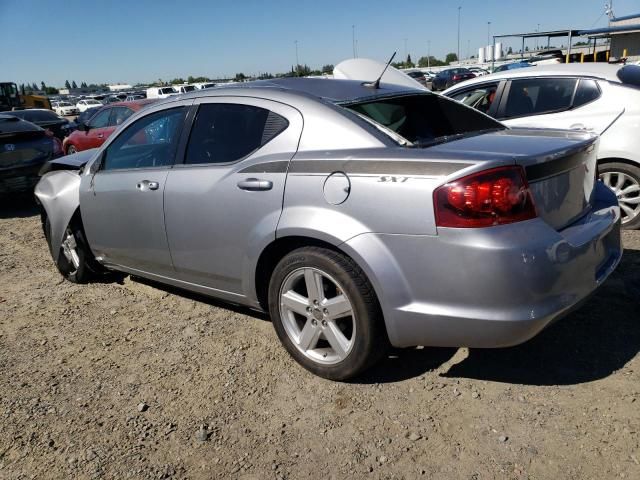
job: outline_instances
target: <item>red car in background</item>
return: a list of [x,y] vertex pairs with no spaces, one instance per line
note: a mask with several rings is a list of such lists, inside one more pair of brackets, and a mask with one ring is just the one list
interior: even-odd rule
[[116,129],[121,124],[134,113],[157,100],[153,99],[145,99],[136,101],[112,103],[99,109],[87,122],[78,125],[78,129],[65,138],[63,144],[63,149],[66,154],[72,154],[77,152],[99,147]]

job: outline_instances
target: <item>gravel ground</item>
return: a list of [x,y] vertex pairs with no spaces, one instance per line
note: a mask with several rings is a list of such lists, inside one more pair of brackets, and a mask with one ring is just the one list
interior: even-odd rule
[[281,348],[267,317],[134,279],[79,286],[62,281],[50,259],[35,210],[28,201],[3,200],[0,211],[0,479],[45,478],[234,478],[253,479],[290,478],[464,478],[469,479],[520,478],[640,478],[640,315],[640,232],[624,232],[625,256],[619,269],[584,307],[522,346],[500,350],[436,349],[431,348],[394,351],[381,365],[352,383],[334,383],[317,378],[298,367]]

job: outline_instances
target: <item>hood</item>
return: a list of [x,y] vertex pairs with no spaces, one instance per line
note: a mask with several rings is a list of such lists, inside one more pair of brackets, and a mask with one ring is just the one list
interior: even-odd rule
[[[336,66],[333,72],[334,78],[338,79],[357,80],[361,81],[372,82],[376,80],[384,70],[386,63],[364,58],[356,58],[343,61]],[[381,82],[389,84],[399,85],[416,89],[428,90],[425,86],[392,66],[389,66],[382,77]]]
[[50,161],[45,164],[38,174],[43,175],[51,171],[62,170],[78,170],[93,159],[99,148],[95,148],[69,155],[64,156]]

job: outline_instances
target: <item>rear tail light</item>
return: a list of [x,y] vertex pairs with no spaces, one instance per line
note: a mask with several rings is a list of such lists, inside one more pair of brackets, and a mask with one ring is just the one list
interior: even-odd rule
[[460,75],[457,75],[457,74],[453,76],[452,80],[455,81],[459,81],[461,79]]
[[512,223],[535,218],[537,215],[530,191],[522,167],[515,166],[497,168],[473,174],[451,182],[436,189],[434,193],[434,199],[436,222],[437,226],[464,228],[484,227]]

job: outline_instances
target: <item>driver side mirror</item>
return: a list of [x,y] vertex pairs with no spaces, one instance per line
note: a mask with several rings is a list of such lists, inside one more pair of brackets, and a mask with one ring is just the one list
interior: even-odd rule
[[78,124],[78,130],[88,132],[91,128],[90,124],[87,122],[82,122]]

